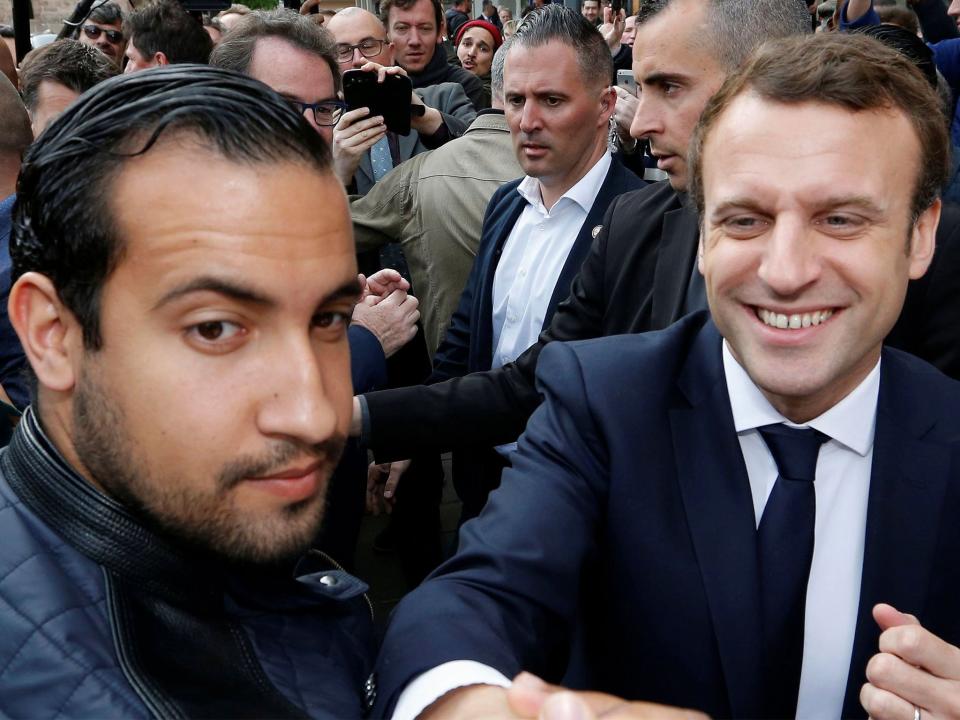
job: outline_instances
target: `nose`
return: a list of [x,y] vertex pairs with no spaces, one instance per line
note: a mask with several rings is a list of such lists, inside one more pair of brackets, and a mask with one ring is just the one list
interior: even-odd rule
[[960,0],[952,0],[947,12],[951,16],[960,23]]
[[[263,366],[265,371],[262,386],[262,397],[257,419],[258,429],[266,436],[291,440],[301,444],[314,445],[330,439],[338,432],[338,415],[330,394],[333,381],[349,382],[349,375],[339,378],[329,371],[329,359],[320,355],[307,335],[285,342],[278,341]],[[348,352],[346,348],[340,349],[324,348],[324,352]]]
[[352,62],[352,66],[354,69],[358,69],[362,67],[368,61],[360,52],[359,48],[353,48]]
[[408,37],[408,46],[419,47],[422,43],[419,29],[415,27],[410,29]]
[[662,118],[662,107],[650,93],[638,92],[638,104],[630,128],[631,137],[638,140],[646,139],[658,134],[663,134],[664,126]]
[[535,102],[528,101],[524,103],[520,118],[520,128],[521,132],[530,134],[534,132],[542,127],[542,119]]
[[799,218],[782,217],[775,220],[774,226],[767,235],[758,274],[761,280],[777,295],[783,297],[795,296],[817,281],[820,276],[821,266],[817,258],[816,239]]

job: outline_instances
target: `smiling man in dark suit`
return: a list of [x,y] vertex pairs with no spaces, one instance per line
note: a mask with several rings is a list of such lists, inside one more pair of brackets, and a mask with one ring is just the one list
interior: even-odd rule
[[[932,260],[942,184],[949,170],[948,135],[935,94],[909,61],[869,38],[821,35],[772,42],[729,79],[708,105],[694,133],[690,154],[691,195],[701,215],[699,261],[711,314],[695,313],[664,331],[548,346],[536,374],[545,402],[534,414],[502,485],[480,517],[463,527],[461,551],[397,608],[378,663],[383,711],[396,702],[396,717],[593,717],[610,697],[559,692],[527,676],[507,692],[508,678],[523,670],[624,698],[687,706],[720,717],[941,717],[960,704],[960,623],[958,619],[960,516],[960,385],[912,356],[881,346],[899,316],[909,280],[922,276]],[[603,716],[636,717],[652,708],[624,705]],[[902,140],[879,154],[875,147],[891,136]]]

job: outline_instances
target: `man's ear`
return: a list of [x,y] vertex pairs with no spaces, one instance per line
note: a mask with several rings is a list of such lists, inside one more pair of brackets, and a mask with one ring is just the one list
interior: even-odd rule
[[83,349],[81,328],[72,312],[62,303],[51,280],[45,275],[35,272],[27,272],[22,275],[13,286],[10,292],[8,307],[9,317],[40,385],[59,392],[69,392],[76,382],[76,354]]
[[933,204],[921,213],[912,229],[909,248],[909,279],[917,279],[925,274],[933,258],[936,242],[936,231],[939,224],[942,205],[941,199],[937,199]]
[[170,64],[170,63],[166,55],[161,51],[157,51],[153,57],[154,62],[156,66],[164,66]]
[[601,105],[601,118],[604,123],[608,122],[610,117],[614,114],[616,108],[617,96],[615,88],[611,86],[604,89],[600,99]]

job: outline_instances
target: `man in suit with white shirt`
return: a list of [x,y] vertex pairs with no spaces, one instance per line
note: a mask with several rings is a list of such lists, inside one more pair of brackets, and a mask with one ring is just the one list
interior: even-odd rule
[[[960,386],[917,358],[881,346],[901,309],[908,281],[923,275],[932,259],[940,205],[938,193],[949,170],[948,136],[935,95],[910,62],[870,38],[821,35],[766,44],[710,101],[694,133],[689,159],[692,196],[702,219],[699,257],[709,308],[659,332],[547,346],[540,360],[537,383],[545,401],[533,415],[506,477],[481,517],[463,527],[459,553],[397,608],[379,660],[380,712],[396,708],[396,717],[594,717],[624,698],[687,706],[721,717],[950,717],[960,705],[959,527],[960,503]],[[526,674],[505,691],[520,670],[611,695],[564,692]],[[623,702],[612,714],[630,718],[657,708]],[[443,633],[425,637],[422,628],[443,618]],[[901,141],[878,154],[876,147],[891,136]]]
[[[609,51],[602,37],[580,14],[559,4],[536,9],[505,45],[504,76],[504,111],[517,159],[526,176],[500,187],[488,204],[476,260],[444,338],[434,356],[433,371],[428,384],[509,363],[536,341],[578,272],[608,205],[617,195],[643,186],[644,182],[613,159],[607,148],[608,124],[617,98],[609,84],[612,68]],[[463,519],[477,515],[491,487],[495,486],[511,449],[482,449],[454,456],[454,483],[463,502]]]

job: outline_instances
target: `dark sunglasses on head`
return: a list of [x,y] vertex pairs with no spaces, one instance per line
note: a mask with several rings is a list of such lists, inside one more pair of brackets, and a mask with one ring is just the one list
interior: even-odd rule
[[82,27],[83,31],[88,38],[95,40],[99,37],[101,33],[104,33],[109,42],[116,44],[120,43],[123,39],[123,33],[120,31],[112,29],[104,29],[92,24],[87,24]]

